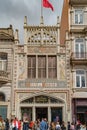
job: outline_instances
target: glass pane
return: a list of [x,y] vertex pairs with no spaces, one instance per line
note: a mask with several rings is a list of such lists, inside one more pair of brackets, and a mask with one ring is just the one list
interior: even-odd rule
[[2,61],[0,61],[0,70],[2,70]]
[[51,121],[55,122],[59,121],[61,125],[62,121],[62,107],[52,107],[51,110]]
[[75,10],[75,23],[78,24],[82,24],[83,22],[83,11],[81,10]]
[[38,78],[46,78],[46,56],[39,56],[38,59]]
[[32,120],[32,108],[27,107],[29,108],[25,107],[22,107],[24,108],[21,108],[21,114],[22,120],[25,120],[27,118],[29,121]]
[[48,59],[48,77],[51,78],[56,78],[57,76],[57,61],[56,56],[49,56]]
[[39,55],[38,60],[38,68],[45,68],[46,64],[46,57],[44,56],[45,57],[41,56],[41,58]]
[[56,56],[52,56],[50,57],[49,55],[48,60],[48,67],[56,67]]
[[28,56],[28,67],[32,66],[31,65],[31,60]]
[[36,57],[34,56],[29,56],[28,59],[28,67],[35,67],[36,65]]
[[79,38],[74,41],[77,43],[83,43],[83,38]]
[[79,44],[75,44],[75,52],[76,58],[79,58]]
[[84,70],[78,70],[77,69],[76,74],[81,75],[81,74],[85,74]]
[[75,14],[75,23],[78,24],[78,16],[79,15]]
[[84,23],[83,22],[83,14],[80,14],[80,24]]
[[22,103],[34,103],[33,100],[33,98],[28,98],[30,99],[27,99],[21,102]]
[[80,77],[78,76],[76,76],[76,87],[80,87]]
[[31,66],[35,68],[36,66],[36,57],[33,57],[32,59]]
[[49,68],[48,71],[48,77],[50,78],[54,77],[52,75],[52,69]]
[[36,69],[31,69],[32,78],[35,78],[36,76]]
[[5,119],[7,118],[7,106],[0,106],[0,114],[4,120]]
[[80,52],[80,57],[83,58],[85,57],[85,53],[84,44],[80,44],[80,48],[81,54]]
[[84,51],[84,44],[81,44],[80,47],[81,53],[85,52]]
[[85,87],[85,77],[83,75],[81,78],[81,84],[82,86],[80,87]]
[[36,76],[36,57],[34,56],[28,56],[28,78],[35,78]]
[[38,78],[46,78],[46,69],[44,67],[43,69],[39,68],[38,71]]

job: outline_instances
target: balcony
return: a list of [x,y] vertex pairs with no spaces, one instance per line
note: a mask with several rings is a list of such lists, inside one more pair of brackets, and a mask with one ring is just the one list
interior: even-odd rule
[[74,24],[70,25],[70,32],[73,33],[80,33],[78,32],[82,33],[85,33],[87,25],[83,24]]
[[70,58],[70,62],[72,65],[76,65],[74,64],[79,65],[87,65],[87,53],[83,53],[75,52],[77,53],[72,53]]
[[86,5],[87,4],[87,0],[69,0],[69,4],[76,5]]
[[0,70],[0,85],[4,84],[9,82],[8,73],[8,72]]

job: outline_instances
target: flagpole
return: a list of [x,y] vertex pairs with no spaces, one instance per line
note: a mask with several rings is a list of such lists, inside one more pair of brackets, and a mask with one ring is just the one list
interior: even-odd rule
[[41,17],[43,17],[43,0],[41,0]]
[[41,20],[40,24],[43,25],[43,0],[41,0]]

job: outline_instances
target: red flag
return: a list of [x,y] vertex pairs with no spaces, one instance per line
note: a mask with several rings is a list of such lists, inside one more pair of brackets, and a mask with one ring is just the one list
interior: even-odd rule
[[50,8],[51,8],[52,11],[54,11],[54,9],[51,3],[47,0],[43,0],[43,7]]

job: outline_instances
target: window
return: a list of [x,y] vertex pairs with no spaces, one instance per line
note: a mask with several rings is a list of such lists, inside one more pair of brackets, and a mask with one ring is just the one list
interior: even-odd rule
[[56,64],[57,65],[56,61],[56,57],[54,56],[48,56],[48,78],[56,78],[57,76],[57,69],[55,68],[57,68]]
[[77,10],[75,10],[75,24],[83,24],[83,10],[79,9]]
[[0,70],[5,71],[7,70],[7,54],[5,53],[0,53]]
[[43,55],[39,55],[39,57],[38,55],[36,59],[36,56],[28,56],[28,78],[36,78],[37,75],[37,78],[56,78],[57,76],[57,60],[56,56],[49,56]]
[[86,78],[85,71],[83,70],[77,70],[76,73],[76,87],[85,87],[86,82]]
[[28,56],[28,77],[31,78],[35,78],[36,76],[36,57],[34,56]]
[[46,56],[38,56],[38,78],[46,78]]
[[75,54],[76,58],[85,58],[85,46],[84,39],[83,38],[79,38],[75,40]]

